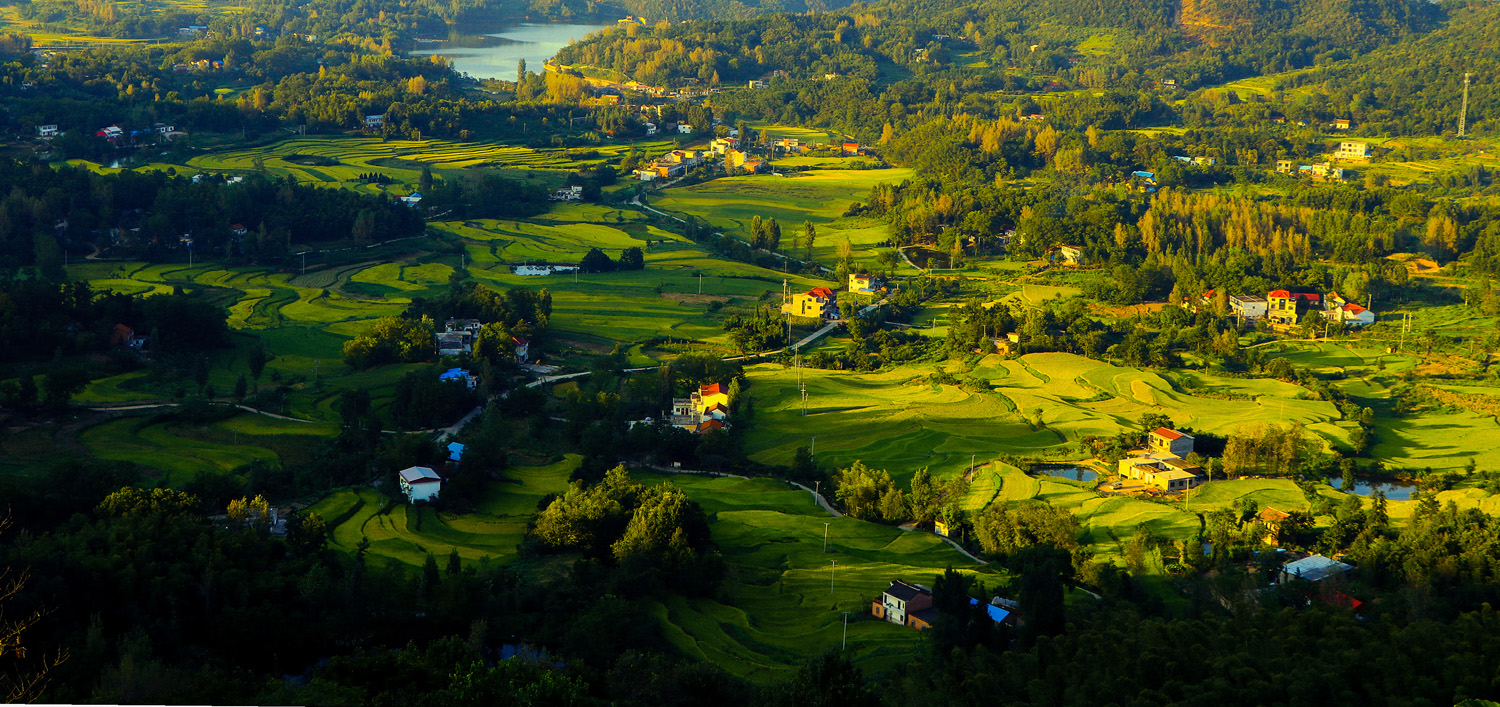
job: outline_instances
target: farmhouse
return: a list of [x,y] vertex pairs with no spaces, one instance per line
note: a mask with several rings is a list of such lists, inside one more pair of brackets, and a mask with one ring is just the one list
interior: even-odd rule
[[682,176],[684,173],[684,166],[680,163],[659,161],[654,166],[657,178],[673,178]]
[[892,581],[881,597],[872,603],[872,615],[892,623],[922,630],[930,628],[935,620],[936,612],[932,605],[932,591],[927,587],[898,579]]
[[1268,305],[1266,298],[1253,295],[1229,295],[1228,300],[1231,311],[1238,316],[1248,320],[1257,320],[1266,318]]
[[1341,305],[1330,304],[1329,308],[1323,311],[1323,316],[1331,322],[1341,322],[1348,326],[1355,327],[1363,327],[1374,323],[1375,315],[1372,311],[1356,303],[1345,303]]
[[699,386],[699,391],[692,393],[690,399],[694,408],[701,415],[714,406],[727,406],[729,402],[728,387],[720,383]]
[[464,385],[471,390],[477,387],[478,379],[467,371],[460,368],[452,368],[439,375],[439,380],[447,382],[460,383]]
[[38,127],[36,129],[38,138],[48,139],[56,137],[59,133],[58,125],[54,124],[36,126]]
[[440,491],[441,478],[434,470],[428,467],[414,466],[398,472],[399,485],[402,492],[410,502],[437,500]]
[[766,81],[752,79],[747,82],[747,88],[752,89],[763,89],[767,87]]
[[1369,159],[1371,155],[1369,144],[1357,141],[1342,141],[1332,157],[1337,160],[1364,161]]
[[1348,119],[1335,119],[1331,124],[1332,129],[1342,131],[1351,129],[1352,125],[1352,121]]
[[1267,294],[1268,310],[1267,315],[1270,321],[1277,324],[1294,325],[1301,319],[1310,306],[1321,306],[1322,299],[1321,295],[1309,293],[1294,293],[1287,290],[1273,290]]
[[856,156],[861,154],[861,147],[859,143],[854,141],[842,141],[840,147],[842,156]]
[[472,352],[472,337],[462,332],[441,332],[436,335],[437,341],[437,351],[439,356],[459,356]]
[[1200,468],[1175,457],[1163,460],[1146,457],[1138,457],[1122,460],[1119,464],[1119,475],[1123,478],[1139,480],[1144,484],[1169,493],[1175,493],[1196,487],[1206,480]]
[[796,316],[835,319],[839,317],[835,292],[826,287],[817,287],[805,293],[795,294],[782,306],[782,312]]
[[852,274],[849,276],[848,291],[852,292],[867,293],[872,293],[885,289],[885,283],[878,278],[868,274]]
[[398,200],[410,208],[417,208],[424,197],[420,193],[414,192],[406,196],[398,197]]
[[1353,570],[1353,566],[1317,554],[1283,565],[1277,576],[1277,584],[1284,584],[1298,579],[1314,582],[1320,582],[1336,576],[1341,576]]
[[637,169],[634,174],[639,181],[654,181],[658,176],[656,169]]
[[1059,248],[1059,255],[1066,264],[1078,266],[1086,264],[1086,258],[1081,247],[1073,245],[1061,245]]
[[577,201],[583,199],[583,187],[575,185],[573,186],[564,187],[553,192],[550,198],[556,201]]
[[710,142],[710,150],[719,155],[724,155],[727,151],[737,148],[738,140],[731,137],[717,138]]
[[1290,160],[1278,160],[1276,163],[1276,171],[1279,173],[1291,175],[1297,171],[1294,162]]
[[384,116],[383,114],[377,114],[375,115],[368,115],[364,116],[364,123],[367,128],[378,128],[383,126]]
[[803,150],[803,146],[800,140],[795,138],[781,138],[775,143],[775,147],[783,151],[790,153],[801,153]]
[[519,337],[512,337],[512,341],[514,346],[514,352],[519,362],[526,363],[529,359],[529,340]]
[[1157,452],[1174,456],[1183,457],[1193,452],[1194,446],[1194,437],[1175,430],[1162,427],[1152,431],[1149,435],[1148,442],[1151,449]]

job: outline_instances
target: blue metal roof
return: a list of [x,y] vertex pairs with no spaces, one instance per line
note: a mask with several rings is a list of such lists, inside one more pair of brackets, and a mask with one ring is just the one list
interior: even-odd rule
[[467,376],[467,372],[459,368],[454,368],[448,370],[440,375],[438,379],[443,380],[457,378],[463,378]]
[[[1010,611],[998,606],[987,604],[985,606],[988,616],[997,623],[1001,623],[1010,615]],[[973,606],[979,604],[978,599],[970,598],[970,605]]]
[[461,459],[466,447],[464,444],[454,442],[447,445],[447,448],[450,453],[449,458],[454,461],[461,461]]

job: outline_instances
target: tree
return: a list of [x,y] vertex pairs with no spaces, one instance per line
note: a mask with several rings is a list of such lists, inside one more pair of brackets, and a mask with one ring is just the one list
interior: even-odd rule
[[237,400],[242,399],[246,396],[248,389],[248,383],[244,374],[240,374],[236,380],[234,391],[234,398]]
[[765,230],[765,243],[764,247],[768,250],[775,251],[779,249],[779,245],[781,238],[781,228],[775,218],[771,218]]
[[755,214],[752,218],[750,226],[750,244],[752,248],[760,249],[765,247],[765,231],[761,216]]
[[642,250],[638,247],[630,247],[623,251],[618,262],[618,269],[623,271],[638,270],[644,270],[644,258]]
[[450,576],[460,575],[462,567],[461,559],[455,546],[451,551],[447,561],[446,574]]
[[790,679],[775,684],[769,689],[767,702],[773,707],[877,707],[880,703],[879,699],[869,691],[859,670],[845,657],[832,650],[804,663]]
[[34,261],[42,276],[54,282],[63,282],[66,278],[63,253],[56,237],[49,233],[39,231],[34,237]]
[[517,78],[516,80],[518,85],[525,82],[528,73],[527,68],[526,60],[522,58],[518,60],[517,71]]
[[596,247],[590,249],[581,260],[579,264],[579,271],[585,273],[599,273],[610,272],[615,269],[615,263],[601,250]]
[[423,596],[430,597],[435,592],[440,580],[440,574],[437,562],[434,555],[429,552],[426,556],[419,581],[420,590]]
[[[27,631],[46,616],[46,610],[35,609],[15,617],[5,611],[6,605],[26,587],[30,577],[26,570],[15,572],[11,567],[0,569],[0,658],[10,657],[19,660],[28,657],[28,649],[24,638]],[[69,656],[65,651],[60,651],[50,659],[43,657],[39,665],[27,672],[11,671],[0,672],[0,699],[9,704],[28,703],[38,698],[47,685],[50,672],[64,662]],[[10,518],[0,518],[0,534],[8,529],[11,523]]]
[[232,522],[258,528],[262,528],[269,524],[271,515],[268,501],[262,496],[258,495],[253,498],[245,497],[233,500],[228,504],[227,515]]
[[251,375],[258,383],[268,359],[263,340],[257,338],[247,355],[247,364]]
[[287,520],[287,543],[298,552],[304,554],[310,554],[322,549],[326,545],[328,528],[325,520],[318,514],[314,512],[308,512],[295,514]]
[[59,411],[64,409],[68,406],[72,396],[82,390],[89,382],[89,375],[84,369],[73,367],[68,367],[53,370],[45,376],[43,384],[43,403],[48,408]]
[[816,230],[814,225],[809,221],[804,221],[803,228],[803,238],[804,260],[811,260],[816,237]]

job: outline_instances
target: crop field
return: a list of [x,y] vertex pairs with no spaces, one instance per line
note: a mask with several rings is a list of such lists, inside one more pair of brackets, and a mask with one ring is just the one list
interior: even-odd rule
[[[889,669],[910,658],[910,650],[921,638],[917,632],[869,617],[870,602],[897,577],[929,585],[947,567],[975,573],[993,589],[1002,575],[973,563],[933,535],[829,515],[814,503],[809,494],[773,480],[637,473],[633,475],[646,484],[671,483],[683,489],[712,516],[712,537],[731,568],[720,599],[672,597],[656,604],[655,612],[669,641],[688,656],[712,661],[750,680],[763,683],[777,677],[802,659],[841,644],[843,612],[849,612],[848,647],[856,663],[869,672]],[[826,523],[828,552],[822,550]]]
[[[424,165],[438,174],[479,167],[519,172],[527,176],[560,183],[562,174],[623,156],[630,148],[626,145],[602,146],[583,150],[547,149],[540,150],[497,143],[464,143],[445,140],[385,140],[375,137],[342,135],[329,137],[294,137],[264,147],[226,150],[192,158],[187,165],[191,170],[231,174],[246,174],[263,170],[274,177],[291,176],[302,182],[348,187],[367,192],[382,192],[381,185],[360,183],[358,175],[373,173],[389,177],[398,185],[416,185]],[[668,149],[671,143],[663,142],[636,145],[650,154]]]
[[1076,442],[1086,436],[1108,436],[1136,428],[1142,413],[1166,413],[1178,425],[1225,434],[1245,424],[1298,421],[1311,425],[1336,421],[1341,416],[1331,403],[1300,398],[1307,391],[1295,385],[1267,380],[1247,380],[1204,376],[1197,383],[1209,398],[1178,390],[1173,382],[1154,372],[1116,366],[1070,354],[1030,354],[1011,361],[997,355],[984,356],[972,370],[961,362],[948,362],[947,373],[989,387],[982,393],[929,381],[930,367],[910,366],[874,374],[802,369],[808,393],[807,417],[802,417],[795,373],[776,364],[760,364],[749,369],[758,422],[745,441],[753,459],[770,464],[788,464],[798,446],[810,446],[815,435],[818,458],[826,465],[844,467],[859,459],[888,469],[894,478],[904,479],[921,467],[929,467],[936,476],[952,476],[967,467],[973,454],[982,463],[1004,455],[1063,458],[1077,455]]
[[569,476],[578,463],[579,457],[572,455],[550,465],[511,467],[504,472],[505,481],[491,482],[475,513],[462,515],[436,512],[432,507],[392,503],[373,488],[348,489],[335,492],[308,508],[329,522],[331,546],[353,553],[363,539],[370,540],[369,554],[420,568],[429,553],[443,557],[456,548],[464,561],[476,561],[486,557],[499,561],[512,559],[541,498],[550,493],[561,493],[567,489]]

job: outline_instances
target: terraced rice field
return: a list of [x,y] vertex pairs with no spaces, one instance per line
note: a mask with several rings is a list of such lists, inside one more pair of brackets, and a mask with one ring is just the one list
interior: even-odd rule
[[[719,599],[668,598],[656,604],[653,614],[661,621],[666,638],[686,655],[713,661],[753,681],[766,683],[806,657],[841,644],[843,612],[849,612],[848,648],[856,663],[867,671],[887,670],[908,659],[921,634],[868,616],[870,603],[896,577],[928,584],[948,566],[976,575],[993,587],[1002,577],[989,568],[974,564],[934,536],[846,518],[832,518],[814,503],[810,495],[776,481],[635,473],[636,478],[648,484],[671,483],[683,489],[712,516],[712,538],[731,567]],[[829,552],[822,550],[826,522]]]
[[[1199,382],[1210,392],[1235,399],[1208,398],[1185,392],[1155,372],[1119,367],[1070,354],[1031,354],[1011,361],[997,355],[985,356],[972,371],[953,361],[947,370],[961,379],[975,379],[989,386],[989,392],[973,392],[929,381],[930,367],[912,366],[874,374],[802,369],[809,397],[806,417],[802,416],[795,373],[772,363],[749,368],[758,422],[745,441],[753,459],[770,464],[788,464],[798,446],[809,446],[814,435],[821,463],[843,467],[857,460],[876,463],[901,480],[925,466],[936,475],[955,475],[968,466],[972,454],[982,463],[1006,454],[1027,457],[1068,457],[1077,453],[1076,442],[1086,436],[1109,436],[1137,428],[1142,413],[1166,413],[1179,425],[1226,435],[1243,425],[1294,420],[1308,424],[1333,422],[1341,416],[1331,403],[1298,398],[1307,392],[1298,386],[1269,380],[1211,379]],[[1039,414],[1042,427],[1032,425]]]
[[217,475],[230,473],[256,462],[275,469],[289,463],[306,463],[336,430],[332,425],[290,422],[247,413],[219,422],[204,425],[173,422],[158,422],[149,417],[133,416],[112,420],[85,430],[79,439],[96,458],[139,464],[158,475],[167,486],[179,486],[202,474]]
[[393,504],[372,488],[347,489],[333,493],[309,508],[330,522],[332,546],[352,553],[365,538],[371,542],[368,553],[418,567],[423,564],[428,554],[447,556],[455,547],[464,561],[477,561],[486,557],[499,561],[513,558],[540,499],[550,493],[561,493],[567,489],[569,476],[580,460],[576,455],[571,455],[551,465],[509,468],[504,473],[506,480],[490,484],[475,513],[463,515],[440,513],[425,505]]
[[[341,135],[329,137],[299,137],[286,139],[265,147],[225,151],[194,157],[187,165],[191,170],[244,175],[262,170],[275,177],[291,176],[300,181],[372,192],[387,190],[404,194],[418,181],[424,165],[439,174],[474,168],[500,169],[521,172],[540,179],[559,182],[562,174],[623,156],[630,146],[612,145],[589,149],[595,154],[582,158],[583,152],[560,149],[541,150],[498,143],[463,143],[444,140],[384,140],[374,137]],[[360,174],[378,173],[392,179],[396,184],[383,186],[358,182]],[[638,144],[639,150],[666,151],[670,143]]]
[[812,257],[821,262],[833,262],[839,242],[847,239],[855,248],[855,259],[870,267],[874,267],[879,244],[891,237],[885,224],[874,218],[842,218],[850,203],[866,201],[871,187],[879,183],[900,182],[915,176],[909,169],[879,169],[875,170],[825,170],[789,174],[785,176],[757,175],[730,177],[668,191],[651,202],[653,207],[674,214],[695,216],[727,234],[748,239],[751,220],[756,214],[765,219],[776,218],[782,229],[782,251],[802,257],[802,248],[796,245],[804,221],[813,223],[818,230]]

